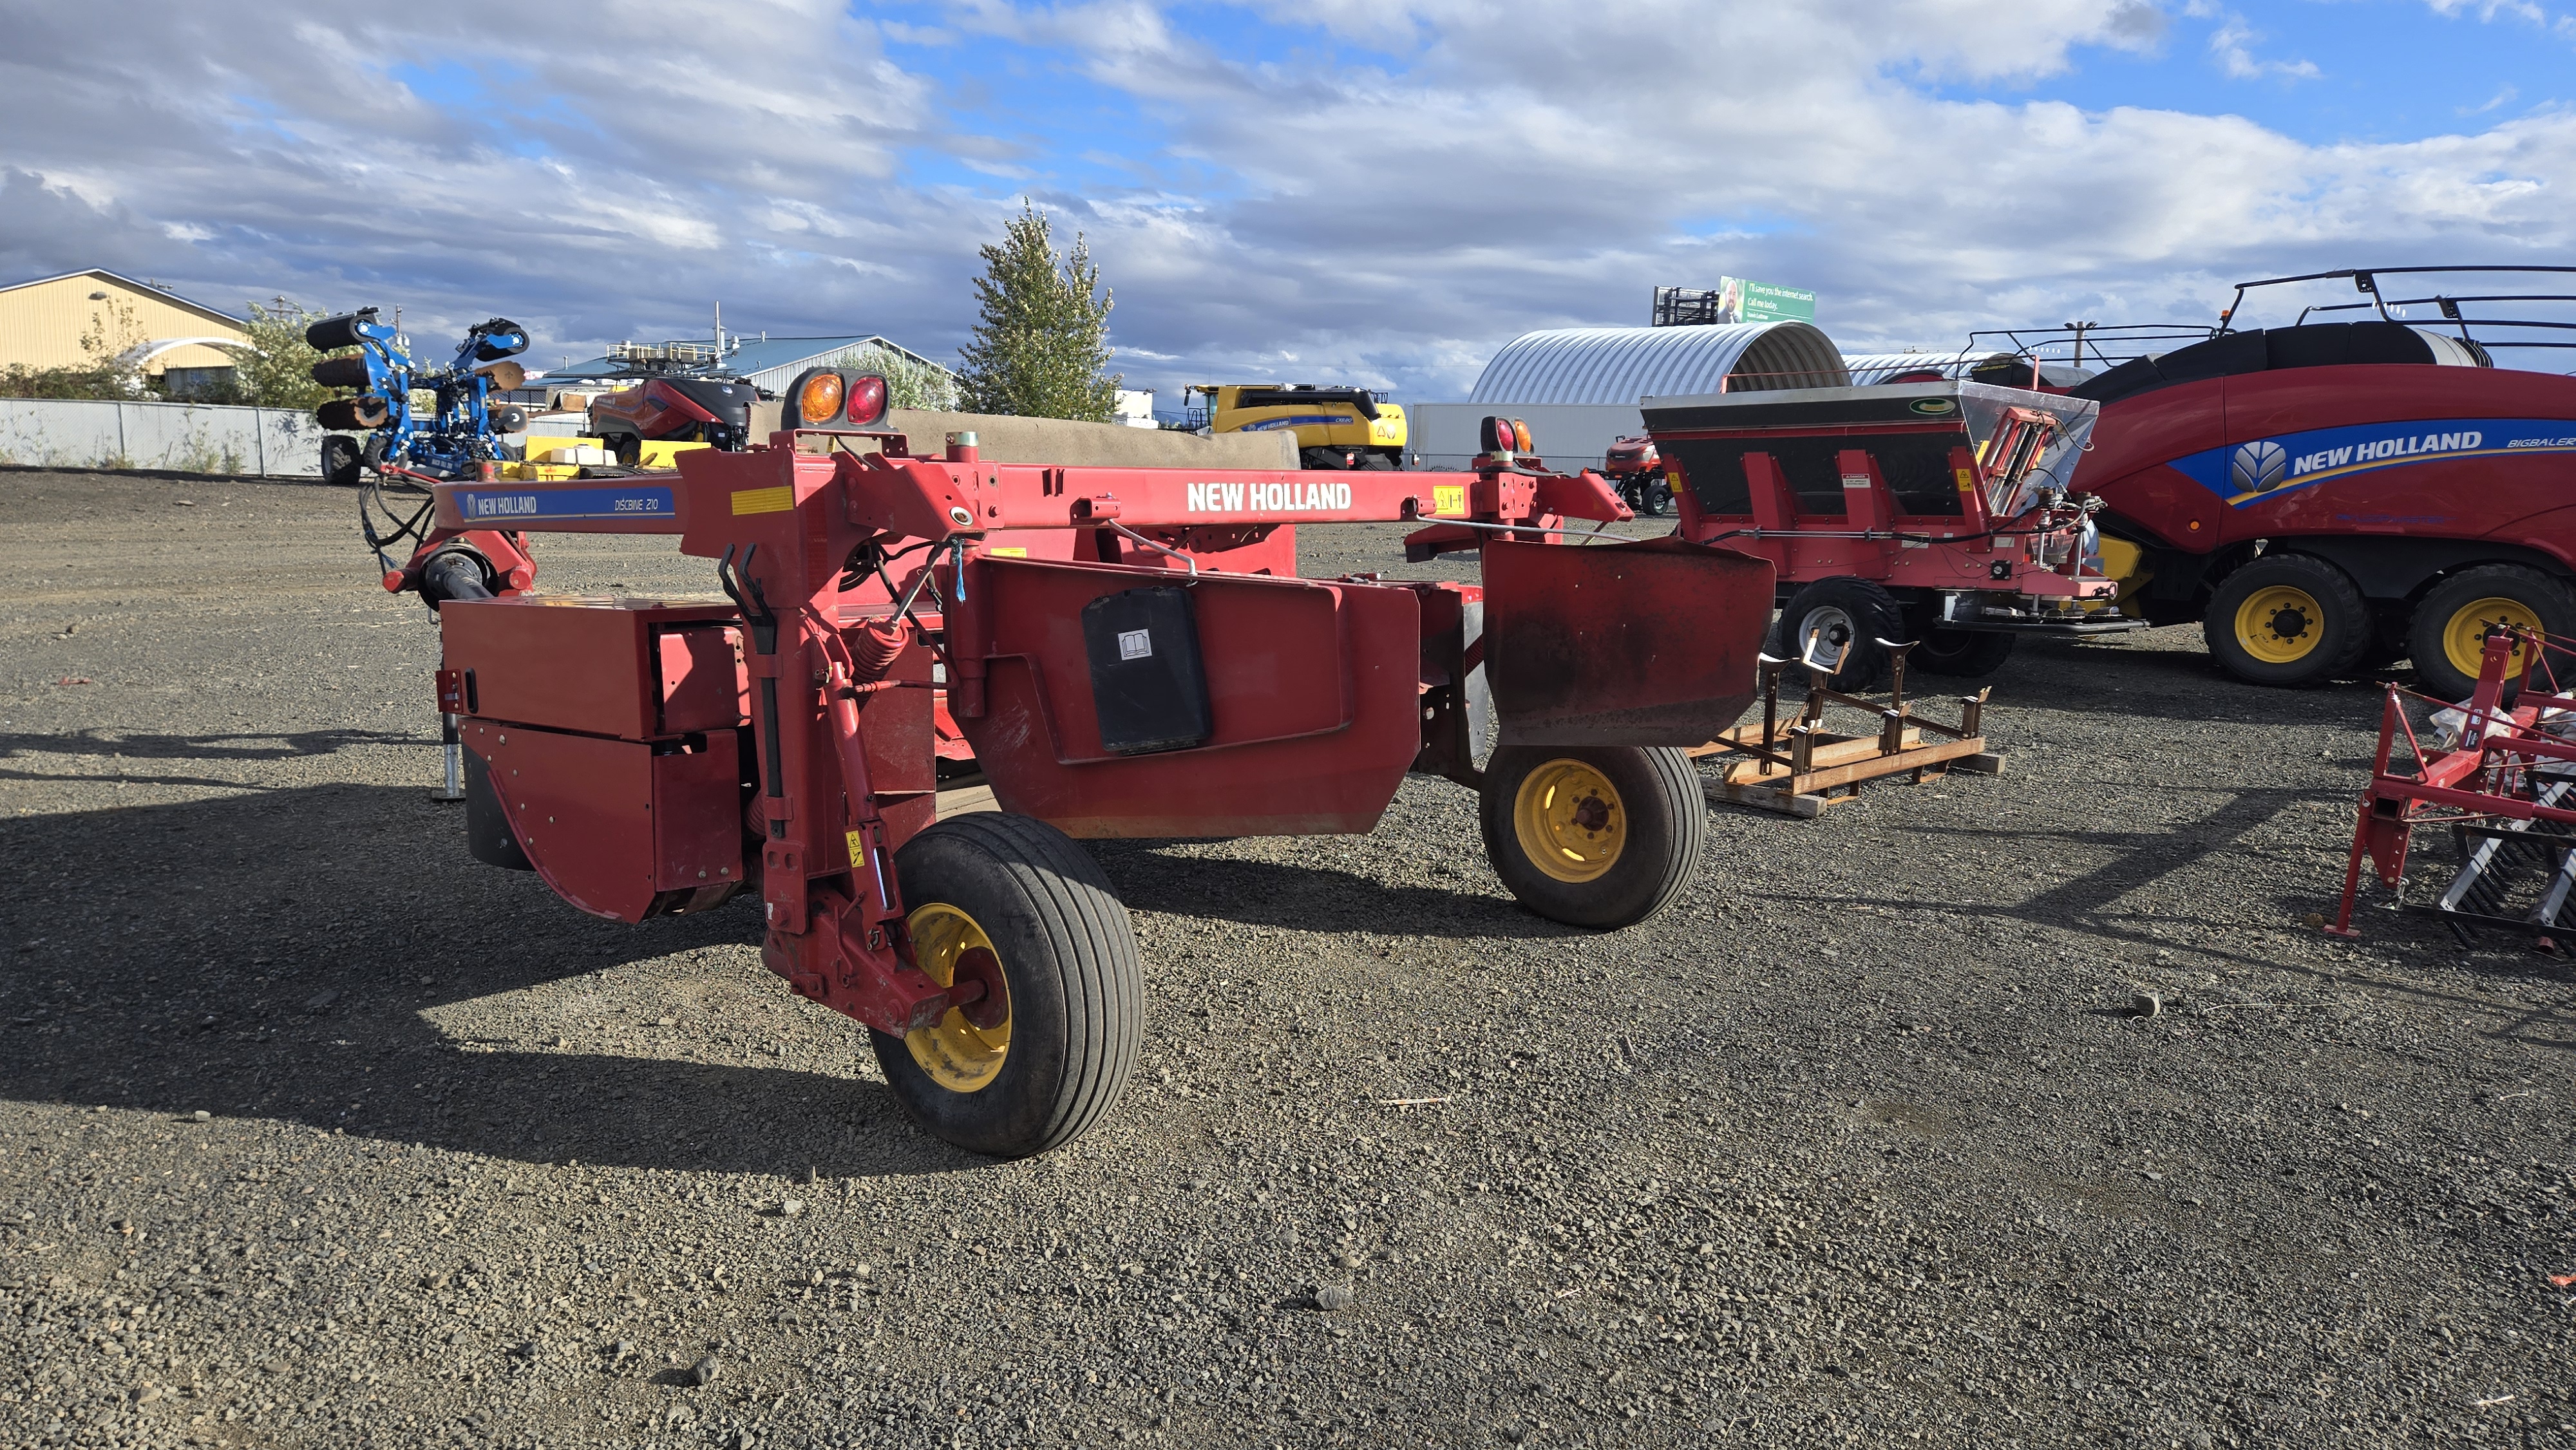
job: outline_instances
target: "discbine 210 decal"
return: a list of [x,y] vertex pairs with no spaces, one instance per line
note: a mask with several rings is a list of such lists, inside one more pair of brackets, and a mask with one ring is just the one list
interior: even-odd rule
[[2379,423],[2306,431],[2216,448],[2176,459],[2173,466],[2238,508],[2339,478],[2437,460],[2520,456],[2535,453],[2576,453],[2576,421],[2557,419],[2444,419],[2399,423]]

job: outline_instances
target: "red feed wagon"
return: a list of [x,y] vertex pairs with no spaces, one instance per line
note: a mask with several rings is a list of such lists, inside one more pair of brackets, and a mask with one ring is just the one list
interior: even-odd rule
[[[798,992],[866,1023],[893,1091],[932,1133],[979,1152],[1024,1155],[1068,1141],[1114,1102],[1138,1051],[1143,991],[1130,924],[1096,865],[1066,837],[1211,837],[1370,831],[1408,771],[1433,771],[1478,791],[1487,854],[1520,901],[1558,922],[1617,928],[1661,910],[1694,867],[1706,829],[1700,782],[1680,749],[1714,738],[1749,704],[1773,586],[1765,560],[1676,540],[1566,547],[1561,521],[1627,516],[1600,477],[1535,470],[1504,446],[1453,474],[1044,467],[982,462],[968,434],[928,457],[883,428],[883,380],[816,369],[786,395],[788,429],[748,452],[688,452],[677,476],[543,483],[429,482],[434,519],[387,587],[417,589],[441,611],[441,708],[460,720],[475,855],[530,870],[582,910],[627,921],[761,894],[765,961]],[[676,533],[683,553],[715,560],[725,601],[537,596],[529,533]],[[1479,547],[1484,585],[1295,578],[1295,524],[1422,520],[1421,547]],[[989,779],[1001,811],[933,822],[943,720]],[[1480,771],[1473,722],[1490,700],[1500,737]]]
[[2119,586],[2102,572],[2089,515],[2097,505],[2070,492],[2067,482],[2097,416],[2092,402],[2023,389],[1940,380],[1879,386],[1775,390],[1644,401],[1644,415],[1679,506],[1678,538],[1745,551],[1773,563],[1783,608],[1772,654],[1796,658],[1814,635],[1843,663],[1833,678],[1837,690],[1865,690],[1887,670],[1887,642],[1914,641],[1909,668],[1974,677],[1992,672],[2022,634],[2081,635],[2139,627],[2106,606]]

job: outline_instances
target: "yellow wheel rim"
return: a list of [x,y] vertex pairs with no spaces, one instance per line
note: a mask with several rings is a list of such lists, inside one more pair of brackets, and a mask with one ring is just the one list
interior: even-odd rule
[[[2484,635],[2490,626],[2510,626],[2541,634],[2541,623],[2534,611],[2520,601],[2500,596],[2476,600],[2459,608],[2444,625],[2443,646],[2449,663],[2460,673],[2474,680],[2484,667]],[[2517,643],[2509,659],[2509,679],[2521,669],[2528,646]]]
[[2287,664],[2303,660],[2322,645],[2324,613],[2316,599],[2306,591],[2289,585],[2274,585],[2255,590],[2237,608],[2234,623],[2235,638],[2251,657],[2266,663]]
[[985,996],[977,1002],[950,1008],[936,1025],[909,1033],[905,1041],[917,1065],[943,1088],[960,1093],[975,1092],[991,1083],[1002,1068],[1009,1047],[1011,1018],[1007,985],[993,941],[969,914],[946,903],[929,903],[915,909],[906,918],[917,967],[943,988],[958,986],[961,977],[986,984]]
[[1623,803],[1615,787],[1596,768],[1575,759],[1561,758],[1545,762],[1523,779],[1514,802],[1514,825],[1524,854],[1551,878],[1570,883],[1590,882],[1613,868],[1624,849],[1628,826]]

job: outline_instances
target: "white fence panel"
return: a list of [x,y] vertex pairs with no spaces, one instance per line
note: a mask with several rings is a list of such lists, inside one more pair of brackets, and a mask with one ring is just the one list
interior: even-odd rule
[[0,467],[108,468],[282,477],[318,477],[321,427],[304,411],[179,403],[0,398]]
[[1431,403],[1406,405],[1410,432],[1408,453],[1422,456],[1425,468],[1458,469],[1477,453],[1480,421],[1490,415],[1518,418],[1530,425],[1536,452],[1551,466],[1570,472],[1582,467],[1599,468],[1609,445],[1619,437],[1645,433],[1641,408],[1632,405]]
[[122,430],[116,403],[67,404],[50,400],[0,399],[0,465],[86,468],[112,465],[123,456]]

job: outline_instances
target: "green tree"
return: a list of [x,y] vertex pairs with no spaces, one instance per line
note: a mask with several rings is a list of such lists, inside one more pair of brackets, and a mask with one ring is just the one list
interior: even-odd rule
[[326,356],[305,342],[305,328],[320,315],[282,297],[271,308],[252,301],[246,328],[253,350],[237,355],[235,388],[237,401],[257,406],[309,410],[332,398],[335,391],[312,381],[309,369]]
[[959,407],[958,377],[948,370],[872,344],[843,354],[832,365],[852,373],[878,373],[887,380],[891,407],[930,411],[953,411]]
[[1079,231],[1068,253],[1060,257],[1053,245],[1049,219],[1025,201],[1022,215],[1007,222],[1003,242],[980,248],[987,272],[975,282],[982,317],[968,346],[962,349],[961,390],[966,411],[1106,422],[1112,419],[1121,375],[1102,375],[1111,355],[1105,335],[1113,295],[1099,287],[1098,268],[1090,262],[1086,238]]

